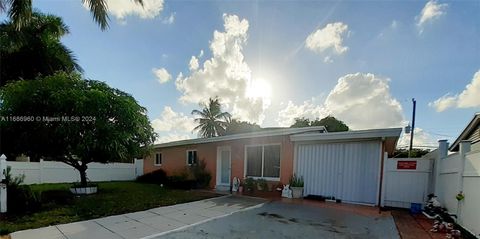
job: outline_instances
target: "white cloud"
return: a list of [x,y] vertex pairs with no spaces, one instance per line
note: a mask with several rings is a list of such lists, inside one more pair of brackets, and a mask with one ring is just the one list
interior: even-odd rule
[[[356,73],[354,74],[349,74],[339,78],[337,84],[329,93],[324,102],[319,98],[313,98],[297,105],[289,101],[283,110],[279,111],[277,122],[280,126],[289,126],[294,123],[294,119],[302,117],[311,119],[322,118],[328,115],[332,115],[338,119],[343,121],[353,130],[380,128],[403,127],[407,124],[402,108],[399,102],[391,95],[389,87],[389,79],[376,76],[370,73]],[[414,146],[432,146],[436,145],[436,139],[431,135],[420,128],[415,128]],[[402,134],[398,144],[400,146],[404,146],[408,144],[410,135]]]
[[292,101],[288,101],[287,105],[285,106],[282,104],[283,109],[279,111],[277,121],[278,125],[284,127],[288,127],[294,123],[294,118],[302,118],[302,117],[310,119],[322,118],[326,116],[326,111],[323,107],[323,102],[319,103],[317,98],[312,98],[312,99],[305,101],[300,105],[295,105]]
[[295,105],[290,101],[285,109],[279,112],[279,119],[276,121],[281,125],[286,126],[291,125],[295,117],[306,117],[311,119],[318,118],[322,118],[327,115],[331,115],[345,122],[351,128],[355,130],[372,128],[395,127],[400,127],[406,125],[405,121],[400,103],[391,95],[388,84],[389,80],[370,73],[355,73],[340,77],[336,85],[330,92],[324,102],[315,102],[315,100],[304,101],[302,105]]
[[480,100],[478,99],[480,95],[480,69],[474,75],[470,84],[468,84],[464,90],[460,94],[454,95],[447,94],[434,101],[429,103],[429,106],[434,107],[437,112],[441,112],[449,108],[455,107],[458,108],[467,108],[480,107]]
[[[414,132],[414,136],[413,143],[414,148],[427,148],[431,149],[431,147],[439,146],[438,145],[438,139],[427,132],[420,128],[415,128]],[[404,148],[409,146],[410,142],[410,134],[405,134],[403,133],[400,138],[397,144],[398,149],[399,148]],[[429,147],[424,147],[427,146]]]
[[[212,53],[212,58],[208,59],[200,66],[196,67],[195,59],[190,66],[190,71],[188,75],[179,75],[176,80],[177,89],[182,93],[180,100],[183,103],[193,103],[206,102],[208,98],[218,96],[222,101],[230,113],[241,120],[247,120],[253,122],[261,123],[264,118],[264,111],[268,106],[268,102],[260,97],[249,97],[247,93],[248,87],[256,81],[252,79],[250,67],[246,63],[242,52],[247,40],[249,24],[246,19],[240,19],[239,16],[223,14],[224,26],[224,31],[214,31],[213,39],[210,43],[210,49]],[[203,55],[202,50],[199,55]]]
[[379,77],[369,73],[357,73],[353,74],[349,74],[339,78],[337,84],[327,97],[325,104],[328,113],[344,121],[353,129],[381,128],[384,127],[398,127],[404,125],[404,117],[402,112],[402,108],[399,102],[391,95],[389,87],[389,79]]
[[424,25],[428,23],[428,22],[432,22],[440,17],[446,13],[446,9],[448,5],[447,3],[440,4],[435,0],[431,0],[426,3],[419,16],[417,16],[417,25],[420,29],[420,34],[423,30]]
[[328,54],[333,53],[339,55],[344,53],[348,51],[348,47],[343,45],[343,40],[345,36],[348,32],[348,25],[341,22],[336,22],[327,24],[323,29],[319,29],[311,33],[307,38],[305,43],[307,48],[319,54]]
[[396,29],[398,26],[398,21],[395,20],[394,19],[390,25],[391,30],[392,29]]
[[167,17],[162,20],[162,23],[167,24],[173,24],[175,20],[176,14],[176,12],[171,13],[168,17]]
[[162,143],[171,142],[182,140],[192,139],[192,136],[189,134],[170,133],[169,133],[165,134],[159,134],[155,141],[156,144]]
[[159,134],[159,136],[156,141],[156,143],[173,141],[192,138],[193,134],[192,135],[193,130],[196,125],[193,117],[187,116],[182,113],[178,113],[173,111],[171,107],[166,106],[159,117],[151,121],[152,127],[154,128],[155,132]]
[[[106,0],[108,8],[108,12],[114,16],[121,22],[125,23],[125,18],[130,15],[131,16],[137,16],[143,19],[150,19],[154,18],[159,15],[162,11],[164,7],[164,0],[143,0],[143,6],[131,0]],[[85,3],[83,7],[88,8],[88,7]]]
[[156,77],[158,81],[162,84],[168,82],[172,77],[168,71],[164,68],[153,68],[152,71]]
[[325,56],[323,61],[326,63],[333,63],[333,61],[330,56],[326,56],[326,58]]
[[189,69],[192,71],[197,70],[199,67],[199,63],[198,58],[197,58],[194,56],[192,56],[189,63]]

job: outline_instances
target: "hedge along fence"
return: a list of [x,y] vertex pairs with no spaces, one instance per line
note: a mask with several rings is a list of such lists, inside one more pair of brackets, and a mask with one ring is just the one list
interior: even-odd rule
[[[50,161],[45,161],[41,160],[40,162],[24,162],[8,161],[6,162],[7,166],[11,167],[11,173],[13,177],[23,175],[25,175],[24,184],[58,183],[67,183],[80,181],[80,176],[78,171],[74,168],[62,162]],[[143,167],[141,171],[135,164],[144,164],[139,160],[134,160],[134,163],[111,163],[107,164],[95,163],[88,163],[87,176],[90,181],[126,181],[135,180],[136,177],[143,174]]]

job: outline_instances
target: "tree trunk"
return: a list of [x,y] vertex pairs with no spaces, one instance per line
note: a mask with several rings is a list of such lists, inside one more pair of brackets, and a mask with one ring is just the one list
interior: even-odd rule
[[88,186],[87,185],[87,177],[86,173],[87,167],[86,165],[82,165],[78,168],[77,169],[80,173],[81,186],[84,187]]

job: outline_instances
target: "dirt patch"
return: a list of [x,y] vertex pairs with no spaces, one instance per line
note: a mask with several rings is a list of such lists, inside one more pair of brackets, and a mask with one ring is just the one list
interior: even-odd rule
[[284,218],[284,217],[278,214],[274,213],[273,213],[261,212],[263,213],[258,213],[258,215],[267,217],[278,218]]

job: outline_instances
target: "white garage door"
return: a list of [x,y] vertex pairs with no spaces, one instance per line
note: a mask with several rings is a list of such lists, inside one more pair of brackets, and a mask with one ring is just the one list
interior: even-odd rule
[[346,202],[372,204],[376,204],[379,181],[380,159],[381,143],[378,141],[366,141],[362,142],[302,144],[296,145],[295,166],[296,175],[303,176],[305,182],[304,191],[304,195],[315,195],[329,197],[334,197]]

